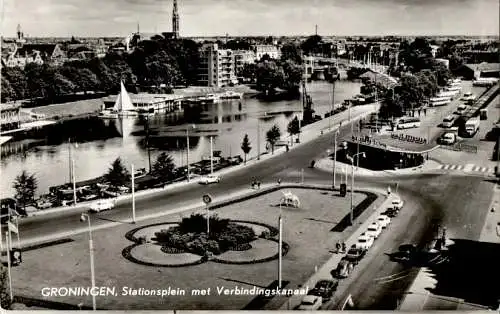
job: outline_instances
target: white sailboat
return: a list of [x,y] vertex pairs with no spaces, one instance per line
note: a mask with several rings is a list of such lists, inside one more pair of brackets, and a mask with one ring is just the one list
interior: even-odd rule
[[138,114],[133,105],[129,95],[124,86],[123,81],[120,82],[121,88],[120,92],[117,97],[114,105],[111,110],[103,110],[100,115],[104,118],[110,118],[115,119],[119,117],[130,116],[137,116]]

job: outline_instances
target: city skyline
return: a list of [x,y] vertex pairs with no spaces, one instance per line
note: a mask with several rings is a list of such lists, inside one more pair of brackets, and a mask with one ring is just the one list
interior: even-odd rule
[[[315,0],[311,1],[295,0],[179,0],[180,35],[185,37],[206,36],[252,36],[281,35],[285,36],[313,34],[317,23],[319,35],[356,36],[372,36],[395,35],[407,36],[428,35],[457,35],[498,36],[498,2],[494,0],[443,0],[439,1],[419,0],[381,0],[377,1],[363,0],[350,1],[338,0]],[[172,14],[173,0],[113,0],[102,2],[95,0],[87,0],[84,6],[75,0],[53,0],[47,1],[24,0],[5,2],[2,22],[3,36],[14,37],[17,25],[21,24],[24,34],[33,37],[102,37],[125,36],[136,30],[138,22],[142,31],[148,33],[172,32]]]

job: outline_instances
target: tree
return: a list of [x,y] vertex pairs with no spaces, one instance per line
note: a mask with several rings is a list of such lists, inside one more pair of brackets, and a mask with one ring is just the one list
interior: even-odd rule
[[16,98],[16,96],[15,91],[10,84],[10,82],[3,76],[2,75],[1,82],[1,100],[2,102],[6,102],[17,99]]
[[299,134],[300,132],[300,124],[297,116],[295,116],[295,118],[288,123],[287,130],[291,137],[291,143],[293,143],[293,136]]
[[272,152],[273,155],[274,153],[274,148],[276,143],[279,139],[281,137],[281,133],[280,128],[276,125],[274,125],[271,129],[267,131],[266,136],[267,143],[268,142],[271,146]]
[[124,185],[129,182],[130,178],[130,174],[123,164],[123,163],[120,157],[118,157],[111,165],[111,166],[108,170],[108,171],[104,176],[107,181],[114,187],[116,188]]
[[273,94],[276,88],[283,85],[284,80],[285,76],[283,69],[274,61],[266,61],[260,63],[257,65],[256,74],[257,90],[264,92],[265,95]]
[[13,186],[16,192],[15,197],[19,205],[21,205],[24,211],[25,211],[27,205],[31,204],[34,200],[35,193],[38,186],[37,180],[34,174],[29,174],[27,171],[23,170],[20,175],[16,176]]
[[284,78],[280,86],[281,88],[289,91],[290,92],[299,93],[299,88],[303,73],[301,66],[293,61],[289,60],[285,60],[281,62],[281,66],[284,74]]
[[173,179],[175,166],[173,159],[170,155],[164,152],[162,152],[157,158],[155,162],[152,167],[152,175],[157,177],[159,178],[164,182],[171,181],[169,180]]
[[312,35],[314,36],[309,36],[301,45],[301,49],[303,50],[306,55],[314,54],[318,53],[322,51],[322,47],[323,41],[321,36],[317,35]]
[[241,148],[244,153],[244,163],[246,164],[247,159],[247,155],[251,150],[250,140],[249,139],[248,134],[245,134],[242,144],[241,143]]
[[6,267],[2,265],[0,265],[0,307],[4,309],[9,309],[11,305],[10,295],[8,289],[8,275]]

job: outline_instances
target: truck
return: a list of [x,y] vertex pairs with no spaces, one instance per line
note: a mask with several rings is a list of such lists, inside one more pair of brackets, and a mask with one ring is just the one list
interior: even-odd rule
[[478,117],[472,117],[474,118],[470,118],[465,124],[464,131],[464,135],[471,137],[472,137],[476,134],[479,129],[480,123],[480,121]]

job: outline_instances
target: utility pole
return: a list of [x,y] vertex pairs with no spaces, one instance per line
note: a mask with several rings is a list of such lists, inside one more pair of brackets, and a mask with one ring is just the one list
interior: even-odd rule
[[210,140],[210,169],[212,175],[213,173],[213,138],[211,135]]
[[134,166],[132,163],[131,168],[131,181],[132,199],[132,221],[135,225],[136,222],[135,207],[135,173]]

